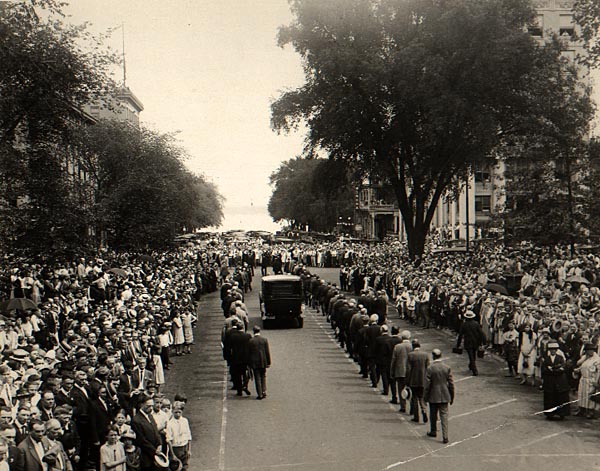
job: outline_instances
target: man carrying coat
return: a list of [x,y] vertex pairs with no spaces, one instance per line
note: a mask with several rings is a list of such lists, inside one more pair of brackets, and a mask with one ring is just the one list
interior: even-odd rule
[[262,337],[260,327],[256,324],[253,328],[254,335],[249,341],[249,364],[253,371],[257,395],[256,399],[261,400],[267,397],[266,370],[271,364],[271,358],[268,340]]
[[442,352],[438,349],[432,350],[432,357],[433,361],[427,370],[424,392],[424,400],[429,403],[430,417],[430,431],[426,434],[431,437],[437,437],[437,426],[438,412],[441,420],[442,435],[444,444],[449,443],[448,434],[448,405],[453,403],[455,393],[452,375],[450,367],[441,361]]

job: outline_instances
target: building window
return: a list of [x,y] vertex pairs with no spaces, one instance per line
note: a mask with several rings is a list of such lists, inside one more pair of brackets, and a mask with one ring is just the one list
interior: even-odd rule
[[477,183],[490,183],[491,181],[491,176],[489,171],[475,171],[474,176],[476,184]]
[[541,38],[543,37],[543,29],[544,21],[543,15],[538,15],[537,19],[528,26],[528,31],[531,36]]
[[487,195],[484,195],[480,196],[475,196],[475,211],[478,212],[490,212],[491,210],[491,196]]

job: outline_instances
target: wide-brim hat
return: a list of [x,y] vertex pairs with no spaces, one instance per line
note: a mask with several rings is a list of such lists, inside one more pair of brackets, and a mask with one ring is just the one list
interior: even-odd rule
[[547,346],[548,349],[556,348],[557,349],[559,348],[559,344],[556,342],[549,342]]
[[476,317],[475,313],[474,312],[469,310],[465,312],[464,317],[467,319],[472,319]]
[[400,396],[403,400],[410,401],[411,399],[412,393],[410,388],[406,387],[401,391]]
[[156,465],[162,468],[168,468],[170,463],[169,460],[168,456],[161,452],[155,454],[154,459]]

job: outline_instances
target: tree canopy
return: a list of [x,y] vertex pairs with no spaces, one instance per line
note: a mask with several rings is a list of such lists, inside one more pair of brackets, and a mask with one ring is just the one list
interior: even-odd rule
[[98,186],[94,205],[99,226],[108,229],[108,242],[114,246],[142,247],[147,246],[160,246],[168,243],[185,229],[189,231],[199,228],[220,224],[223,216],[223,199],[214,185],[203,177],[193,174],[184,167],[185,152],[177,143],[174,136],[153,131],[143,127],[139,129],[122,122],[102,121],[94,125],[83,128],[79,140],[78,148],[88,159]]
[[312,230],[330,232],[336,227],[341,218],[345,221],[352,216],[354,204],[354,194],[352,177],[343,162],[336,162],[323,159],[311,159],[295,158],[285,162],[270,176],[270,182],[274,189],[268,205],[269,213],[275,221],[287,221],[295,228],[300,229],[308,225]]
[[272,127],[279,131],[286,131],[304,122],[308,125],[307,154],[323,150],[333,159],[356,165],[365,173],[388,181],[393,187],[405,225],[410,256],[420,257],[435,210],[442,196],[457,185],[474,166],[496,161],[500,145],[516,137],[537,134],[542,127],[554,126],[547,114],[547,102],[554,99],[553,94],[586,93],[556,87],[558,70],[562,73],[559,48],[540,46],[527,32],[525,26],[532,23],[535,13],[529,1],[499,0],[457,0],[453,1],[427,0],[291,0],[294,23],[279,30],[280,46],[290,45],[302,56],[306,82],[303,86],[283,93],[272,105]]

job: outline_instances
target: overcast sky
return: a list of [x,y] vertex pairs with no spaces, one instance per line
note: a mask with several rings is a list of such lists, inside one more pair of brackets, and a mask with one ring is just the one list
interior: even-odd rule
[[[226,199],[226,218],[223,228],[272,229],[276,227],[267,215],[266,207],[271,191],[267,178],[281,162],[300,154],[302,150],[303,133],[277,136],[270,128],[270,103],[287,87],[295,88],[304,82],[299,56],[289,48],[283,50],[276,45],[277,28],[292,21],[287,0],[72,0],[66,10],[72,23],[92,22],[94,31],[103,31],[124,23],[127,72],[127,84],[146,107],[141,116],[143,123],[162,132],[180,131],[179,138],[192,157],[187,164],[192,171],[203,173],[218,186],[220,192]],[[121,31],[116,31],[110,43],[115,49],[121,50]]]
[[[73,23],[91,22],[94,30],[103,32],[124,22],[127,71],[127,84],[146,107],[141,116],[143,123],[161,132],[180,132],[179,139],[192,157],[187,164],[192,171],[203,173],[218,186],[220,192],[226,199],[224,229],[240,228],[273,230],[277,228],[268,215],[266,208],[271,191],[267,179],[280,163],[301,153],[304,134],[278,135],[270,130],[270,103],[286,88],[295,88],[304,82],[299,56],[289,47],[283,50],[276,45],[277,28],[293,19],[286,0],[72,0],[67,8]],[[116,50],[121,50],[122,32],[116,31],[110,43]]]

